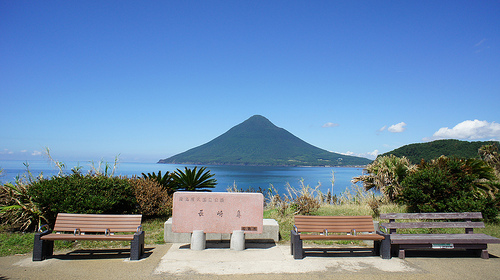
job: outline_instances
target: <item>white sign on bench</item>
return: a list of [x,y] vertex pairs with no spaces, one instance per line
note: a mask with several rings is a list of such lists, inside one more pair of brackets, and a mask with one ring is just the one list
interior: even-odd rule
[[200,230],[203,234],[210,233],[233,233],[237,232],[237,236],[243,236],[248,233],[253,234],[258,234],[262,233],[263,227],[263,195],[259,193],[232,193],[210,192],[175,192],[173,198],[172,231],[178,233],[196,233],[196,236],[200,236]]

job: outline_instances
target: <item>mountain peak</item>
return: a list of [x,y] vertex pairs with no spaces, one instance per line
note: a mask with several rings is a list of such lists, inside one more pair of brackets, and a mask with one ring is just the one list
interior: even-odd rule
[[280,129],[276,126],[269,120],[263,116],[259,115],[255,115],[241,123],[233,127],[231,130],[236,129],[252,130],[273,129]]
[[277,127],[273,123],[263,116],[259,115],[255,115],[233,127],[223,134],[207,143],[166,159],[160,160],[159,163],[199,164],[232,165],[256,165],[279,166],[335,166],[358,165],[365,165],[371,162],[370,160],[363,158],[342,155],[324,150],[309,144],[282,128]]

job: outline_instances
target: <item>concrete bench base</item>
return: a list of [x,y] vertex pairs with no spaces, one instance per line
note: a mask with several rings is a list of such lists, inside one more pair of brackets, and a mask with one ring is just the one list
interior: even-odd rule
[[[244,238],[246,242],[279,242],[279,225],[276,220],[272,219],[263,219],[263,230],[262,234],[244,234],[245,238]],[[172,218],[169,218],[164,225],[164,241],[168,243],[191,243],[191,233],[176,233],[172,232]],[[207,233],[205,239],[207,241],[230,241],[231,237],[231,234]]]

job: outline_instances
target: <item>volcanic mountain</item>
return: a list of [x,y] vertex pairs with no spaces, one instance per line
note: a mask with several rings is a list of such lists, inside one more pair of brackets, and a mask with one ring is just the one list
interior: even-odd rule
[[166,159],[161,159],[158,163],[189,164],[220,165],[288,166],[355,166],[368,164],[372,161],[365,158],[343,155],[318,148],[304,141],[282,128],[277,127],[266,118],[259,115],[254,115],[245,121],[233,127],[228,131],[207,143]]

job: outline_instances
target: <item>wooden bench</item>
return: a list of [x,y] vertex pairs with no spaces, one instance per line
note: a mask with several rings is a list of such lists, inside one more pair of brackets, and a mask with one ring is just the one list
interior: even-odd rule
[[[33,261],[41,261],[53,255],[53,246],[54,240],[67,240],[71,241],[80,240],[95,240],[118,241],[131,241],[130,260],[139,260],[144,253],[144,232],[141,225],[142,215],[122,215],[100,214],[78,214],[58,213],[54,228],[55,233],[48,229],[42,232],[41,231],[44,226],[41,227],[39,232],[35,234],[33,254]],[[134,231],[134,234],[114,234],[117,233],[130,233]]]
[[[400,259],[405,259],[405,250],[450,249],[473,250],[478,251],[483,259],[489,258],[487,247],[487,243],[500,243],[500,240],[485,234],[474,233],[472,229],[485,227],[483,222],[472,220],[482,219],[482,214],[479,212],[466,212],[462,213],[397,213],[381,214],[380,219],[389,219],[389,223],[380,223],[380,228],[386,228],[389,232],[385,235],[387,240],[390,240],[392,256],[398,253]],[[397,229],[436,229],[438,228],[463,228],[465,232],[458,234],[403,234],[397,233]],[[396,222],[396,220],[411,220],[413,221]]]
[[374,241],[373,254],[379,254],[384,258],[390,258],[390,245],[383,248],[382,240],[384,240],[384,236],[375,232],[373,220],[371,216],[299,216],[294,216],[295,222],[294,228],[291,232],[291,253],[295,259],[302,259],[304,256],[303,240],[369,240]]

